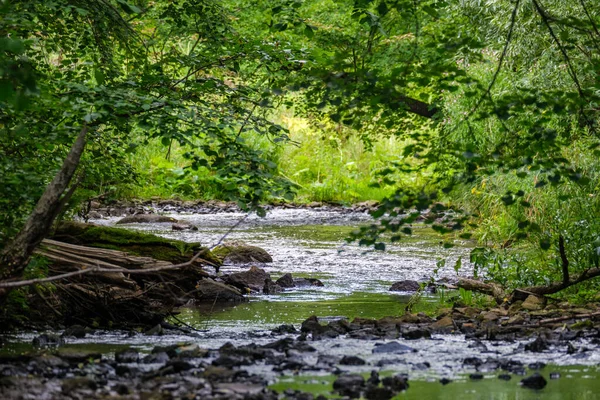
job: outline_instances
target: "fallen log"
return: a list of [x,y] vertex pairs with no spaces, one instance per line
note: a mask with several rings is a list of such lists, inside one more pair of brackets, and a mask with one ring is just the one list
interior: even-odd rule
[[500,285],[493,283],[486,283],[478,280],[465,278],[460,278],[456,286],[465,290],[473,291],[489,295],[493,297],[498,304],[504,303],[507,299],[505,291]]

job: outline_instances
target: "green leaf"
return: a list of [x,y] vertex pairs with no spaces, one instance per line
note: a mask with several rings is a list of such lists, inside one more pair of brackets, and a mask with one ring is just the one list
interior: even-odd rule
[[304,31],[304,35],[310,39],[314,37],[314,32],[313,27],[309,26],[311,25],[306,24],[305,27]]
[[551,245],[550,240],[546,238],[542,238],[544,239],[540,239],[539,244],[541,249],[546,251],[550,249]]
[[117,0],[117,1],[121,7],[126,13],[131,14],[141,14],[142,10],[138,7],[127,2],[128,1],[122,0]]

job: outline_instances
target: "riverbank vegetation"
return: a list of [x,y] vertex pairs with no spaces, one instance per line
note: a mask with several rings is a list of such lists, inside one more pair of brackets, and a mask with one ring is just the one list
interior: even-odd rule
[[[90,201],[132,197],[179,197],[185,199],[217,199],[235,202],[242,209],[264,213],[265,202],[322,201],[349,203],[376,199],[380,205],[372,214],[377,221],[351,237],[363,245],[384,249],[386,240],[399,241],[421,217],[450,242],[457,237],[479,241],[470,258],[479,274],[497,282],[493,288],[469,287],[499,294],[519,287],[538,295],[568,294],[596,301],[598,285],[592,278],[600,275],[600,136],[598,132],[600,51],[600,6],[587,0],[447,1],[372,0],[350,1],[227,1],[61,0],[50,2],[1,0],[0,4],[0,183],[4,191],[0,203],[0,270],[3,281],[18,280],[27,274],[32,254],[60,218],[71,215]],[[0,285],[0,299],[10,291]]]

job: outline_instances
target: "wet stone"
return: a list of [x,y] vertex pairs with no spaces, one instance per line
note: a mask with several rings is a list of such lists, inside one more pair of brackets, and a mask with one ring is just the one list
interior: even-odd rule
[[341,365],[357,366],[366,364],[365,360],[359,357],[355,356],[343,356],[339,363]]
[[139,353],[135,350],[131,349],[126,349],[115,353],[115,360],[120,363],[134,363],[139,361],[140,357]]
[[33,346],[38,347],[55,347],[64,344],[64,339],[58,335],[52,334],[42,334],[37,337],[35,337],[32,341]]
[[375,386],[379,385],[380,381],[379,374],[376,370],[372,370],[370,374],[370,376],[367,380],[367,384],[370,385]]
[[438,381],[443,385],[446,385],[452,382],[453,381],[447,378],[443,378]]
[[529,369],[536,370],[540,370],[544,368],[545,368],[546,364],[542,362],[533,362],[535,363],[530,363],[528,366]]
[[485,373],[490,372],[492,372],[500,368],[500,364],[498,361],[494,360],[487,360],[481,364],[477,366],[477,371]]
[[92,379],[85,377],[78,377],[76,378],[71,378],[63,380],[61,387],[62,389],[62,393],[66,395],[70,395],[74,391],[84,389],[96,390],[97,386],[96,382]]
[[382,344],[376,343],[372,351],[373,354],[384,354],[382,353],[391,354],[403,354],[412,352],[416,352],[417,350],[411,347],[401,344],[397,342],[393,341],[394,342],[390,342]]
[[295,287],[294,281],[292,275],[289,273],[285,274],[275,281],[275,283],[284,288],[291,288]]
[[296,333],[298,332],[294,325],[288,324],[283,324],[273,329],[271,333],[276,335],[289,334]]
[[153,364],[158,363],[163,364],[169,361],[169,357],[167,353],[163,351],[164,352],[161,352],[150,354],[143,358],[143,362],[147,364]]
[[384,387],[375,387],[371,386],[367,388],[364,394],[364,398],[368,400],[388,400],[393,398],[395,394],[390,388]]
[[86,362],[92,360],[98,360],[102,358],[102,355],[99,353],[82,349],[64,348],[60,348],[56,350],[55,355],[70,363],[79,363]]
[[546,386],[547,382],[545,378],[538,373],[536,373],[531,376],[523,379],[522,379],[520,383],[523,387],[526,387],[532,389],[538,390],[542,389]]
[[463,365],[472,366],[477,367],[483,363],[484,362],[480,359],[476,357],[468,357],[463,360]]
[[431,366],[429,362],[425,361],[425,362],[415,364],[413,367],[414,370],[423,371],[429,369]]
[[538,352],[542,352],[549,349],[549,345],[547,341],[544,339],[538,336],[534,341],[529,343],[524,346],[525,351]]
[[359,398],[362,389],[365,385],[365,381],[362,375],[356,374],[346,374],[338,377],[333,383],[333,389],[338,393],[343,396],[347,396],[351,398]]
[[389,388],[393,391],[398,392],[406,390],[409,386],[408,382],[408,378],[405,374],[395,375],[390,377],[386,377],[382,379],[382,386]]
[[420,285],[417,281],[411,280],[403,280],[405,281],[400,281],[393,283],[389,290],[391,291],[410,292],[415,292],[419,290],[420,290]]
[[410,328],[408,329],[402,333],[402,337],[407,340],[415,340],[425,338],[429,339],[430,337],[431,339],[431,334],[429,330],[422,328]]
[[73,325],[65,330],[61,336],[66,337],[84,338],[85,337],[87,333],[87,329],[84,327],[80,325]]

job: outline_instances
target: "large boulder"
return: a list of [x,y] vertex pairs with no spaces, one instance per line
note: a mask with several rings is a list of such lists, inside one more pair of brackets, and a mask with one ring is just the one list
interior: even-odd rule
[[247,271],[238,273],[234,273],[224,277],[224,281],[228,284],[232,285],[238,288],[243,290],[248,288],[254,291],[261,292],[263,291],[266,281],[271,279],[269,274],[264,271],[266,270],[253,266]]
[[257,246],[243,245],[221,245],[213,249],[212,253],[216,256],[223,262],[234,264],[261,263],[268,263],[273,262],[271,255],[265,250]]

